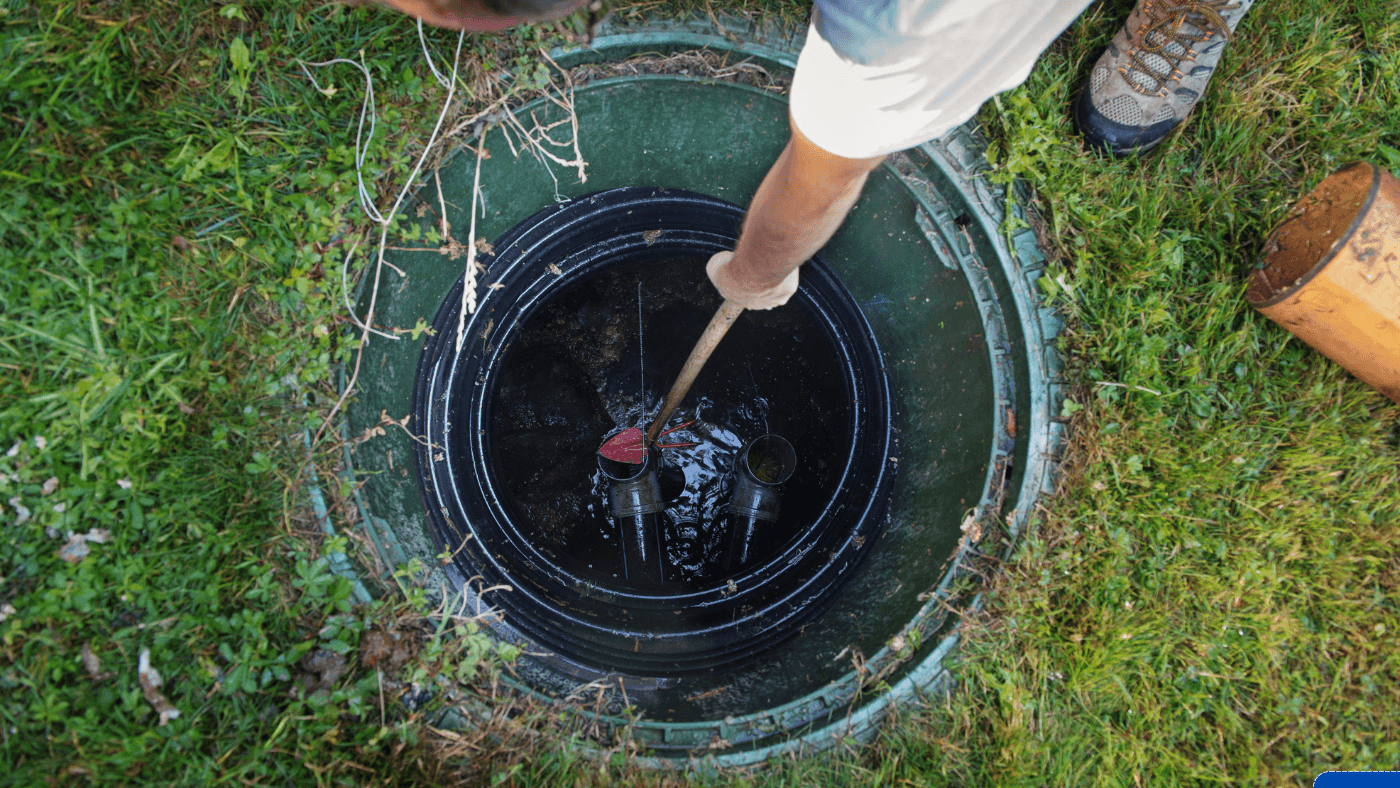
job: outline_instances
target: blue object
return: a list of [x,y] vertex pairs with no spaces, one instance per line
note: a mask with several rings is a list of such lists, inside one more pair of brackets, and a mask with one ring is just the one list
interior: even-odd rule
[[1321,774],[1315,779],[1313,784],[1314,788],[1395,788],[1400,785],[1400,771],[1329,771]]
[[821,35],[841,57],[863,65],[877,65],[901,59],[907,49],[927,46],[921,37],[901,33],[899,22],[901,12],[911,18],[908,28],[917,29],[920,25],[917,20],[930,16],[942,8],[946,0],[815,0],[814,24]]

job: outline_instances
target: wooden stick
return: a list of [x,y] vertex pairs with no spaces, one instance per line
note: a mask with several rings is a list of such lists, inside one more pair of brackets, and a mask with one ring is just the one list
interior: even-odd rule
[[666,398],[659,414],[647,432],[645,444],[649,446],[653,443],[662,427],[685,396],[704,365],[725,334],[743,310],[740,306],[726,299],[719,308],[692,350],[679,375]]

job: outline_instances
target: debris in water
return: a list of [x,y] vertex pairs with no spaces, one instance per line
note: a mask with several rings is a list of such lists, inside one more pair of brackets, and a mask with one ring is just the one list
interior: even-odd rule
[[[719,349],[698,384],[691,409],[656,425],[656,372],[678,369],[719,299],[695,258],[630,261],[579,281],[549,301],[523,326],[505,326],[512,351],[504,358],[492,422],[494,468],[528,540],[551,558],[603,585],[622,578],[619,525],[611,518],[608,474],[594,460],[637,472],[647,460],[646,448],[679,448],[683,442],[698,442],[679,451],[658,453],[658,482],[665,509],[659,523],[657,548],[669,582],[724,583],[722,560],[730,530],[723,509],[736,454],[745,444],[744,435],[764,435],[787,424],[788,414],[796,414],[807,460],[788,515],[794,524],[816,522],[841,461],[848,412],[837,366],[825,362],[836,355],[825,335],[802,310],[755,313],[735,327],[734,343]],[[787,541],[786,531],[758,535],[752,548],[756,561],[772,554]],[[658,438],[655,433],[699,416],[698,420]],[[797,344],[803,335],[817,346]],[[785,411],[774,422],[770,410]]]
[[751,451],[748,457],[749,472],[759,481],[770,485],[780,480],[781,466],[779,460],[774,456],[763,454],[756,455]]

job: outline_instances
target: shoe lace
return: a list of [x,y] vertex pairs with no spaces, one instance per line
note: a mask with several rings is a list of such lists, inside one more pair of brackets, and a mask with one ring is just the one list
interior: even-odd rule
[[[1184,60],[1195,60],[1195,46],[1219,34],[1227,43],[1231,36],[1229,25],[1222,13],[1239,8],[1239,3],[1230,4],[1228,0],[1185,0],[1177,2],[1158,3],[1146,2],[1144,8],[1151,22],[1143,28],[1138,48],[1128,53],[1130,64],[1119,69],[1125,74],[1130,69],[1142,76],[1145,80],[1128,79],[1129,84],[1141,93],[1153,92],[1160,96],[1166,94],[1166,83],[1183,77],[1179,64]],[[1148,55],[1158,57],[1168,65],[1165,71],[1147,59]],[[1153,85],[1150,89],[1146,84],[1149,79]],[[1196,32],[1188,30],[1188,23]]]

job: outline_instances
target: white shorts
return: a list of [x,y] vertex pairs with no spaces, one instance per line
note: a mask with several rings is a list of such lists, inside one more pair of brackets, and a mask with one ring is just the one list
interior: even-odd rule
[[790,107],[796,128],[824,150],[848,158],[870,158],[902,150],[937,137],[972,117],[983,103],[994,94],[1018,86],[1025,80],[1039,55],[1092,0],[945,0],[936,10],[919,15],[901,33],[927,43],[891,62],[863,65],[843,58],[812,24],[799,57],[790,93]]

